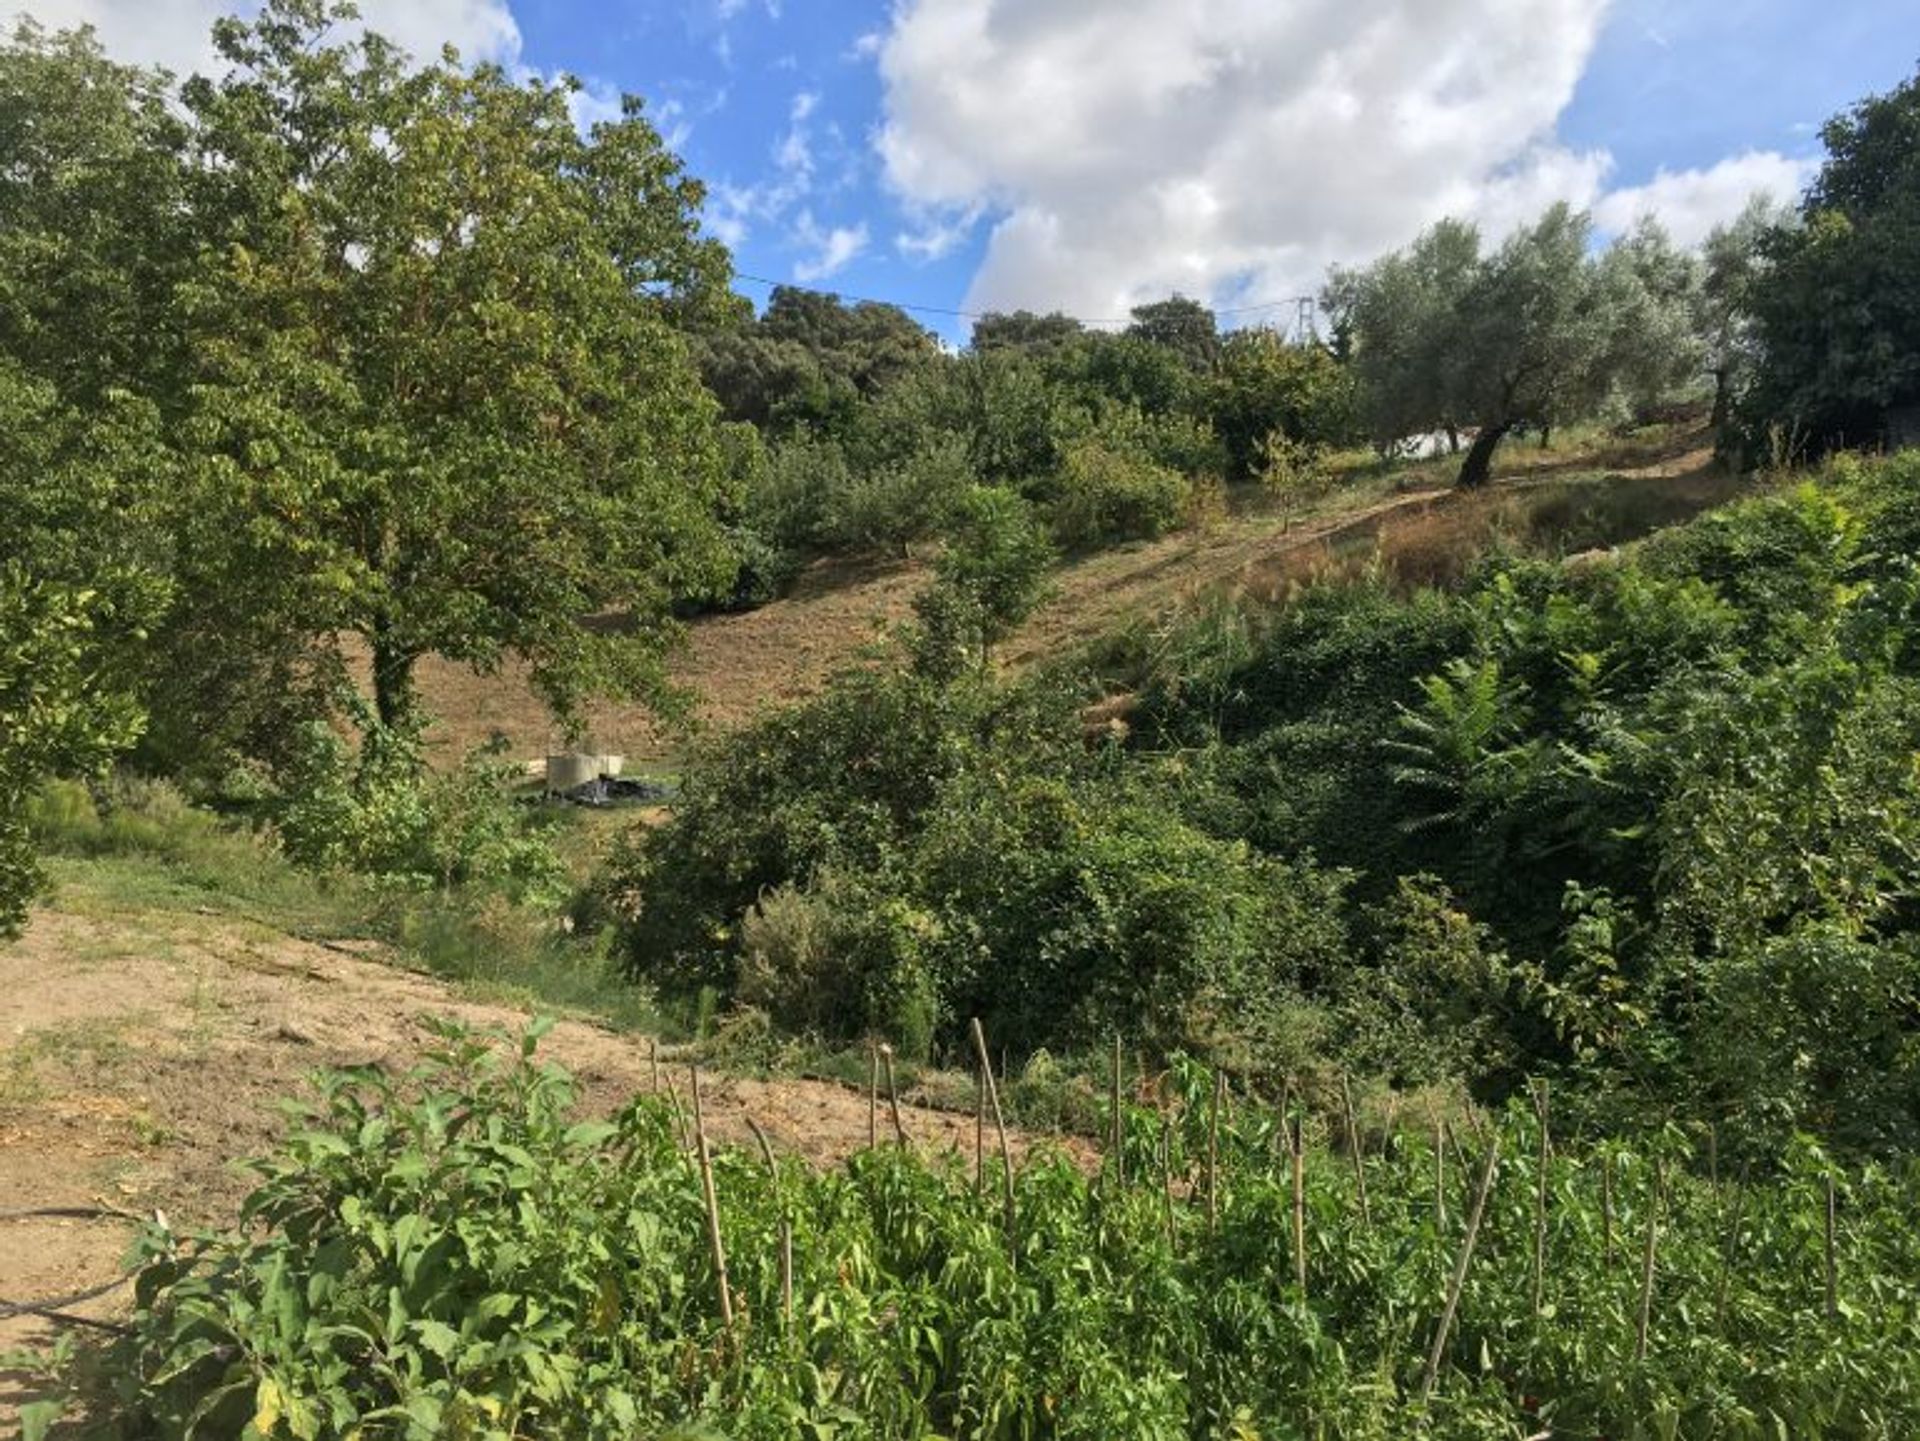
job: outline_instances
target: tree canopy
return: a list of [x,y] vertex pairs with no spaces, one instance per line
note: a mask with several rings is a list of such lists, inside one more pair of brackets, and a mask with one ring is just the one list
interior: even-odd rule
[[[685,181],[636,107],[582,136],[570,113],[567,88],[444,61],[418,68],[376,36],[334,38],[342,11],[307,0],[276,0],[254,21],[223,20],[215,40],[230,73],[186,87],[203,261],[181,295],[194,385],[180,431],[193,469],[195,502],[180,518],[185,608],[233,606],[237,591],[323,662],[340,634],[358,636],[370,652],[379,715],[392,724],[409,710],[413,665],[429,652],[485,670],[516,653],[561,715],[594,690],[660,696],[673,600],[724,585],[729,562],[714,515],[722,484],[710,403],[669,313],[707,304],[724,259],[696,236],[699,188]],[[624,629],[586,629],[583,618],[615,609],[630,618]]]
[[1762,359],[1747,409],[1754,430],[1778,427],[1783,442],[1797,451],[1876,443],[1886,437],[1894,414],[1920,406],[1920,74],[1884,95],[1872,97],[1829,121],[1821,132],[1829,157],[1802,203],[1798,228],[1776,228],[1761,246],[1767,281],[1749,292]]

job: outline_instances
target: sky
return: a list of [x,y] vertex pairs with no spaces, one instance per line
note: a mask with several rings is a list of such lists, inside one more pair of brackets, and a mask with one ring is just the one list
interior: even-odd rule
[[[774,281],[905,303],[948,341],[964,342],[970,311],[1025,308],[1117,323],[1133,305],[1181,292],[1221,309],[1225,323],[1289,322],[1293,297],[1317,292],[1331,263],[1359,264],[1406,243],[1442,215],[1466,216],[1495,239],[1559,199],[1590,209],[1603,235],[1652,213],[1689,244],[1763,190],[1792,200],[1818,164],[1820,122],[1865,95],[1895,87],[1920,65],[1920,3],[1903,0],[893,0],[360,0],[367,23],[423,54],[444,44],[530,72],[579,76],[582,119],[615,111],[622,91],[641,96],[654,123],[709,190],[705,224],[732,248],[741,291],[761,301]],[[237,0],[35,0],[26,10],[47,27],[91,23],[114,54],[184,72],[208,67],[207,27]]]

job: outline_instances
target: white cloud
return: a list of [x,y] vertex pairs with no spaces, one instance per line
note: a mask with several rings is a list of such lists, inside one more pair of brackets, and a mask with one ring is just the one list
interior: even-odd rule
[[[232,12],[250,13],[258,7],[231,0],[32,0],[31,13],[44,27],[59,29],[85,24],[94,25],[108,51],[123,60],[163,65],[179,74],[212,70],[217,62],[209,40],[213,21]],[[521,34],[506,0],[361,0],[363,23],[423,58],[435,57],[443,45],[452,44],[468,59],[515,63],[521,51]]]
[[848,227],[844,226],[822,229],[809,211],[802,211],[796,220],[793,235],[794,241],[814,252],[811,256],[794,263],[793,274],[796,281],[806,283],[831,276],[865,251],[869,242],[869,230],[864,222]]
[[[890,185],[915,219],[989,209],[997,218],[968,308],[1059,308],[1094,317],[1124,315],[1128,306],[1175,291],[1251,304],[1318,290],[1330,261],[1359,262],[1404,243],[1443,214],[1471,217],[1496,238],[1556,200],[1601,203],[1613,161],[1604,151],[1577,152],[1558,140],[1555,127],[1590,59],[1609,0],[1291,0],[1133,0],[1123,21],[1095,0],[901,0],[878,50],[886,106],[876,142]],[[1714,180],[1654,182],[1646,199],[1687,227],[1715,187],[1748,178],[1735,164],[1704,173]],[[896,243],[909,253],[938,239],[940,226],[919,223]]]
[[1653,214],[1679,244],[1690,246],[1703,241],[1714,226],[1735,220],[1752,196],[1763,193],[1783,203],[1793,203],[1818,170],[1817,160],[1797,159],[1770,152],[1746,152],[1707,168],[1672,172],[1663,169],[1647,184],[1613,191],[1602,198],[1594,208],[1596,225],[1603,231],[1617,234],[1630,228],[1642,215]]
[[938,212],[917,216],[913,227],[896,234],[894,244],[900,253],[914,260],[929,262],[944,258],[970,237],[982,215],[982,209],[975,205],[957,213]]

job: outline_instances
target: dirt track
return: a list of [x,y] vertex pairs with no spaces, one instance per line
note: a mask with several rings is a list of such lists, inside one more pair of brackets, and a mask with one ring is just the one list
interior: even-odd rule
[[[144,1216],[160,1208],[176,1226],[228,1221],[249,1185],[232,1163],[269,1147],[281,1122],[275,1100],[299,1093],[305,1075],[321,1066],[373,1062],[398,1071],[411,1064],[428,1036],[421,1018],[440,1015],[516,1030],[527,1018],[517,1010],[462,1001],[432,978],[223,918],[162,913],[106,919],[51,911],[38,914],[21,942],[0,948],[0,1213],[33,1208],[111,1206]],[[824,1163],[841,1158],[867,1143],[866,1096],[832,1083],[715,1077],[703,1087],[710,1127],[723,1141],[748,1144],[747,1115],[763,1126],[776,1146]],[[0,1220],[0,1298],[13,1301],[74,1293],[117,1275],[132,1221]],[[583,1080],[588,1110],[605,1113],[652,1084],[647,1041],[577,1022],[562,1022],[541,1046]],[[972,1150],[972,1118],[908,1106],[907,1129],[922,1148]],[[0,1352],[46,1337],[43,1323],[20,1318],[0,1322]],[[111,1316],[124,1300],[113,1295],[75,1308],[84,1315]],[[0,1379],[0,1437],[10,1434],[13,1399]],[[685,1090],[685,1066],[669,1066],[666,1080]]]

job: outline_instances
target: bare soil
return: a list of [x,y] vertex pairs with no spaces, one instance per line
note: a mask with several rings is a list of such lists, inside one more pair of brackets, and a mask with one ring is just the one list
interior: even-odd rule
[[[1726,498],[1737,483],[1713,465],[1704,434],[1694,430],[1551,449],[1522,445],[1503,448],[1498,482],[1479,493],[1452,489],[1453,461],[1444,457],[1329,496],[1314,510],[1290,517],[1255,495],[1238,497],[1229,515],[1165,538],[1071,559],[1056,572],[1051,596],[1000,652],[1001,665],[1015,669],[1053,658],[1137,620],[1155,622],[1217,594],[1272,600],[1296,584],[1380,554],[1411,583],[1444,580],[1509,517],[1518,499],[1585,477],[1596,482],[1669,480],[1700,508]],[[748,613],[702,617],[688,627],[687,646],[672,667],[673,679],[694,693],[693,730],[663,726],[643,705],[604,703],[590,709],[588,737],[593,749],[623,753],[632,767],[672,766],[697,731],[724,732],[744,724],[765,706],[804,699],[820,691],[834,672],[855,664],[898,664],[897,634],[929,572],[920,560],[898,557],[824,560],[807,569],[790,595]],[[517,664],[485,677],[431,657],[421,665],[420,683],[428,708],[439,718],[430,736],[445,761],[499,736],[513,757],[531,762],[565,743]]]
[[[250,1184],[237,1162],[270,1148],[285,1121],[276,1101],[302,1093],[304,1077],[320,1067],[372,1063],[396,1072],[410,1067],[428,1039],[424,1018],[448,1017],[516,1031],[528,1018],[521,1010],[463,1000],[443,983],[345,948],[304,942],[232,918],[161,913],[106,918],[45,910],[36,915],[22,941],[0,949],[0,1304],[68,1295],[116,1278],[137,1218],[161,1210],[176,1227],[230,1223]],[[749,1115],[764,1128],[775,1146],[823,1165],[837,1162],[868,1143],[866,1094],[828,1082],[707,1075],[702,1088],[709,1128],[721,1143],[750,1145]],[[649,1041],[577,1021],[562,1021],[540,1047],[581,1079],[588,1113],[605,1114],[654,1084]],[[929,1109],[908,1095],[903,1106],[905,1129],[920,1149],[972,1153],[973,1118]],[[0,1321],[0,1352],[48,1339],[46,1323],[23,1317]],[[18,1218],[27,1209],[99,1206],[125,1211],[125,1219]],[[83,1316],[112,1317],[127,1304],[123,1291],[71,1308]],[[685,1095],[689,1070],[661,1049],[663,1084]],[[0,1437],[9,1434],[13,1401],[0,1377]],[[892,1134],[882,1106],[881,1136]]]

